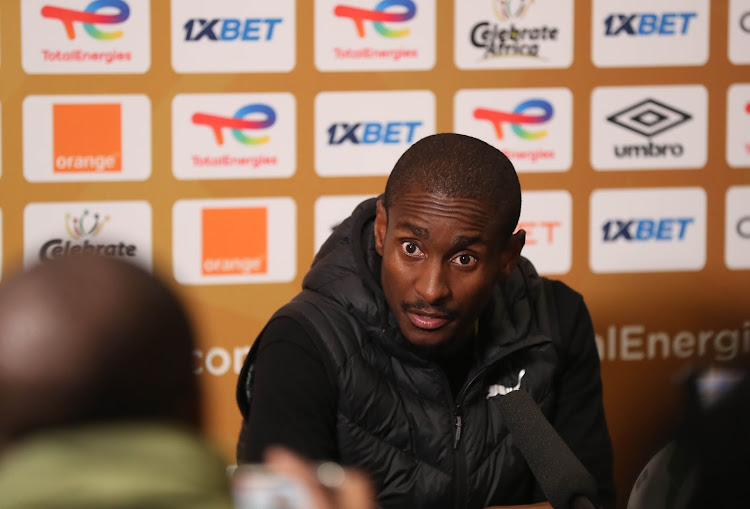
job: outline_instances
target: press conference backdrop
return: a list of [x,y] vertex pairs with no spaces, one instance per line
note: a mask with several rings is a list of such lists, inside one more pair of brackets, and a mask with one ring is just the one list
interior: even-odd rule
[[606,410],[614,443],[616,476],[622,502],[644,463],[662,444],[679,415],[682,377],[692,367],[708,364],[744,364],[750,347],[750,0],[648,0],[575,2],[568,0],[319,0],[312,2],[241,0],[1,0],[0,5],[0,67],[2,276],[44,260],[79,252],[97,252],[134,260],[168,277],[188,303],[201,337],[194,367],[207,395],[205,413],[209,434],[231,459],[240,420],[234,401],[235,382],[245,354],[270,314],[296,293],[316,251],[333,227],[363,198],[379,194],[397,157],[416,140],[436,132],[455,131],[477,136],[502,150],[514,161],[524,187],[521,225],[527,232],[526,254],[544,275],[562,279],[584,294],[593,316],[602,365]]

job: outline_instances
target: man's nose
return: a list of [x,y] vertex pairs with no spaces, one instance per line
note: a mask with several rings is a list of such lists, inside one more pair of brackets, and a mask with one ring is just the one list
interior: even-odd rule
[[427,302],[431,304],[437,304],[449,297],[451,293],[448,277],[447,270],[443,265],[440,260],[426,260],[420,271],[415,287],[418,294]]

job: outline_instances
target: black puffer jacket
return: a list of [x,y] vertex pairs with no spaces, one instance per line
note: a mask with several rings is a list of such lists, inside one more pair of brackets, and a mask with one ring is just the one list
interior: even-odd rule
[[[404,508],[465,507],[470,508],[527,503],[542,499],[531,473],[504,426],[496,404],[498,386],[517,387],[530,393],[573,450],[605,487],[604,499],[611,498],[611,448],[602,410],[598,360],[587,312],[583,314],[588,330],[584,337],[560,337],[557,306],[562,295],[567,309],[585,309],[580,296],[565,286],[540,277],[525,258],[504,284],[497,287],[491,304],[480,319],[480,343],[467,382],[454,399],[446,375],[438,365],[415,354],[399,330],[387,306],[379,284],[380,259],[374,248],[373,226],[375,199],[363,202],[323,245],[303,283],[303,291],[274,315],[291,317],[322,342],[330,355],[338,383],[337,433],[341,463],[359,466],[373,478],[378,489],[379,506]],[[249,415],[254,355],[251,351],[241,376],[237,394],[244,416]],[[583,366],[585,381],[565,371]]]

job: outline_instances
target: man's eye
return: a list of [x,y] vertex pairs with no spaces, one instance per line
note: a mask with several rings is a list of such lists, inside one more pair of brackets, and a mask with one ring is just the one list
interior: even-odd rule
[[420,257],[422,253],[418,246],[414,243],[409,241],[405,241],[401,244],[403,252],[409,256]]
[[478,260],[474,256],[467,254],[463,254],[456,256],[453,260],[454,263],[461,266],[468,266],[474,264]]

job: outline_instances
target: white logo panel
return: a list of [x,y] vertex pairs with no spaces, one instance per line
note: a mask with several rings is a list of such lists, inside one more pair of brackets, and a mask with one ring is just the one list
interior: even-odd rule
[[750,64],[750,0],[729,0],[728,43],[728,58],[734,65]]
[[83,74],[144,73],[150,68],[150,4],[148,0],[25,0],[21,3],[21,22],[22,66],[28,74]]
[[599,87],[594,89],[591,98],[591,164],[597,170],[642,170],[702,168],[706,164],[707,152],[707,125],[708,93],[702,85],[673,86]]
[[709,37],[709,0],[662,0],[658,2],[651,0],[630,0],[626,2],[612,2],[604,0],[594,0],[592,12],[592,60],[597,67],[681,66],[702,65],[708,60]]
[[147,95],[69,95],[27,96],[23,103],[23,173],[28,182],[101,181],[142,181],[148,179],[151,173],[151,104]]
[[750,83],[746,84],[734,84],[729,87],[727,95],[727,113],[726,158],[729,165],[736,168],[750,168]]
[[726,194],[725,248],[725,262],[728,268],[737,270],[750,269],[750,186],[735,186],[729,188]]
[[574,6],[573,0],[544,0],[515,2],[491,0],[461,0],[455,2],[454,18],[455,22],[454,44],[455,64],[460,69],[566,68],[571,65],[573,58]]
[[454,97],[454,131],[478,138],[494,146],[507,155],[518,172],[551,171],[566,171],[570,169],[572,158],[572,93],[566,88],[530,88],[526,89],[493,89],[459,90]]
[[179,179],[278,178],[292,176],[296,170],[296,101],[291,93],[235,94],[179,94],[173,99],[172,110],[173,174]]
[[176,280],[187,285],[277,283],[292,281],[296,274],[297,227],[296,214],[296,204],[292,198],[268,198],[207,199],[203,200],[178,200],[173,207],[173,267]]
[[277,0],[270,2],[255,0],[215,0],[208,2],[201,0],[171,0],[172,67],[180,73],[252,72],[289,72],[295,67],[295,2],[291,0]]
[[415,142],[424,137],[435,133],[435,98],[432,91],[343,92],[322,92],[317,95],[315,101],[315,171],[322,176],[361,176],[388,175],[401,154]]
[[76,202],[30,203],[24,208],[24,267],[29,268],[41,262],[70,255],[83,254],[110,256],[137,263],[150,271],[152,264],[152,213],[150,204],[144,201],[115,201],[111,202]]
[[435,65],[436,25],[435,0],[390,0],[382,2],[378,0],[315,0],[315,64],[319,71],[388,71],[429,70]]
[[349,217],[355,208],[361,203],[367,199],[374,197],[374,195],[346,195],[344,196],[321,196],[316,200],[314,208],[315,219],[314,236],[314,251],[317,253],[336,227]]
[[595,190],[590,199],[590,264],[592,271],[597,273],[671,271],[698,271],[704,267],[706,259],[706,194],[703,188],[659,188]]
[[525,191],[522,196],[522,209],[517,229],[522,229],[526,231],[526,241],[522,254],[532,262],[540,274],[564,274],[570,271],[572,260],[572,199],[569,192],[561,190]]

